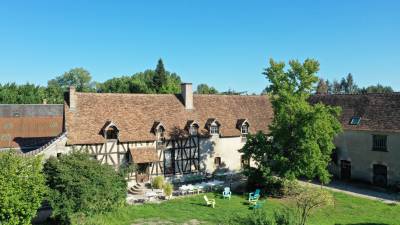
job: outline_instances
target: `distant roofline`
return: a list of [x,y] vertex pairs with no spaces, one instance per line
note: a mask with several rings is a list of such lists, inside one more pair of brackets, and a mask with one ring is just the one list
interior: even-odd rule
[[400,95],[400,92],[392,92],[388,93],[337,93],[333,94],[323,93],[316,93],[311,95],[320,96],[344,96],[348,95],[351,96],[355,96],[372,95]]
[[[148,93],[150,94],[142,93],[109,93],[87,92],[76,92],[76,94],[91,95],[112,95],[116,96],[121,95],[134,96],[132,95],[139,96],[174,96],[181,95],[181,93],[169,94],[162,94]],[[219,94],[197,94],[193,93],[194,96],[228,96],[247,97],[267,97],[267,95],[237,95]]]

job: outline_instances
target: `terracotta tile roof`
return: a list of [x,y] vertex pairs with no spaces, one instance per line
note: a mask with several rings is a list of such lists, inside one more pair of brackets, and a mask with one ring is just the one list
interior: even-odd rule
[[[321,102],[328,105],[338,106],[342,107],[342,114],[340,119],[342,124],[343,129],[348,130],[384,131],[393,132],[400,132],[400,93],[392,93],[390,94],[349,94],[327,95],[315,95],[310,98],[311,103]],[[361,117],[361,122],[357,125],[350,125],[350,122],[353,116]]]
[[135,163],[145,163],[159,161],[157,154],[157,152],[155,148],[139,148],[135,149],[131,149],[129,150],[133,161]]
[[12,148],[31,149],[38,148],[63,132],[63,105],[47,105],[9,104],[0,104],[0,148]]
[[221,136],[240,136],[240,131],[236,126],[239,119],[247,119],[250,125],[249,131],[254,133],[259,130],[268,131],[268,126],[273,116],[271,104],[266,96],[245,96],[223,95],[193,95],[194,109],[190,110],[186,110],[182,102],[180,95],[164,94],[120,94],[98,93],[75,93],[76,97],[76,107],[74,111],[69,110],[68,100],[66,101],[65,108],[66,128],[68,133],[68,144],[79,144],[102,143],[105,141],[102,135],[102,129],[107,121],[112,121],[117,127],[119,131],[119,141],[124,142],[154,140],[156,135],[152,132],[153,125],[158,122],[162,123],[166,130],[165,137],[170,138],[177,130],[182,131],[190,121],[197,121],[200,128],[199,133],[203,135],[209,133],[206,129],[206,123],[210,118],[214,118],[221,124],[220,128]]

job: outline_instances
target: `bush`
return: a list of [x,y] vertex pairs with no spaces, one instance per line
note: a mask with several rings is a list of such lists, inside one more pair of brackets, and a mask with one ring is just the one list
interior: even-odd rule
[[292,209],[288,208],[283,208],[285,209],[278,210],[274,212],[274,218],[277,225],[297,225],[296,215],[294,211]]
[[109,165],[102,164],[98,161],[91,158],[88,154],[78,153],[72,153],[58,158],[51,157],[44,165],[44,171],[47,179],[47,183],[50,188],[49,199],[50,204],[53,210],[52,216],[60,222],[65,224],[70,222],[71,218],[75,215],[86,216],[109,211],[125,204],[126,190],[127,187],[125,179],[121,176]]
[[162,176],[158,176],[154,178],[153,177],[152,184],[152,188],[158,189],[162,189],[164,185],[164,178]]
[[39,208],[46,193],[45,179],[42,173],[42,163],[41,157],[25,157],[19,156],[14,152],[10,151],[1,153],[0,154],[0,224],[21,225],[30,224],[31,220],[36,214],[38,208]]
[[290,193],[291,198],[294,200],[297,214],[298,222],[299,225],[305,225],[308,218],[311,213],[317,209],[325,207],[334,205],[334,198],[330,192],[322,188],[311,187],[310,185],[300,185],[294,182],[292,189]]
[[270,216],[262,209],[257,209],[259,210],[255,210],[254,213],[251,213],[248,218],[247,225],[279,225],[281,224],[276,224],[275,219]]
[[165,196],[167,197],[172,195],[173,189],[173,185],[169,183],[165,183],[163,188]]

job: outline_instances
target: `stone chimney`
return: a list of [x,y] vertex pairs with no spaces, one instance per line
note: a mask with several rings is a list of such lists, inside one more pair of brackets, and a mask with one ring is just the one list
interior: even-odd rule
[[182,83],[181,86],[181,93],[183,100],[184,105],[186,110],[192,110],[194,108],[193,105],[193,96],[192,83]]
[[75,111],[76,107],[76,98],[77,100],[76,94],[76,90],[74,86],[70,86],[69,89],[69,103],[70,111]]

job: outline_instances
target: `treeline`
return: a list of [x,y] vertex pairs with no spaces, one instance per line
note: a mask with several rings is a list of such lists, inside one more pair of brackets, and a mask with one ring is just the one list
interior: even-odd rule
[[[175,94],[180,93],[180,89],[181,79],[179,75],[173,72],[170,72],[165,69],[162,59],[159,59],[155,69],[150,69],[136,73],[131,76],[116,77],[108,80],[102,83],[93,81],[89,72],[83,68],[74,68],[55,78],[48,81],[47,86],[42,86],[28,83],[20,85],[14,83],[0,84],[0,104],[39,104],[43,103],[54,104],[62,104],[64,99],[64,92],[71,86],[75,86],[78,92],[115,93],[145,93]],[[219,94],[238,95],[247,94],[247,92],[240,92],[230,89],[224,92],[220,92],[216,89],[206,84],[199,84],[194,92],[200,94]]]
[[351,73],[350,73],[345,77],[344,77],[339,81],[335,80],[332,82],[328,81],[330,80],[325,80],[321,78],[320,79],[316,89],[316,93],[321,94],[350,94],[371,93],[389,93],[393,92],[393,89],[389,86],[384,86],[380,84],[374,85],[369,86],[360,88],[355,82]]

